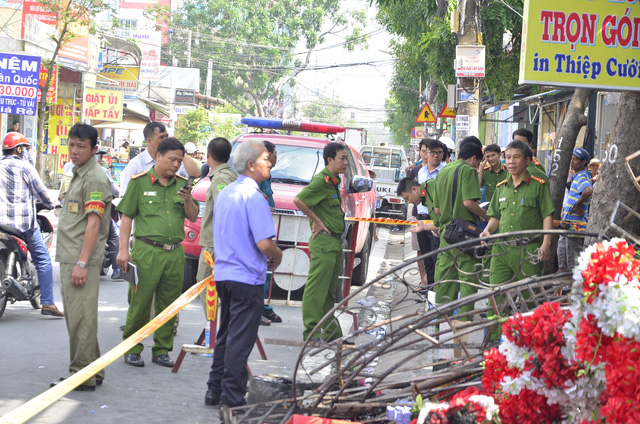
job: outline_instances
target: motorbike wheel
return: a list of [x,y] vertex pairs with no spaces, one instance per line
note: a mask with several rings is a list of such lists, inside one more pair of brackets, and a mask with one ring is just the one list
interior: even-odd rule
[[35,279],[35,284],[33,285],[39,287],[33,292],[32,297],[30,300],[31,305],[35,309],[41,309],[41,292],[38,279],[37,272],[33,264],[31,264],[31,272]]
[[40,288],[38,288],[38,289],[34,291],[33,296],[30,300],[31,304],[34,309],[41,309],[41,304],[40,299],[41,301],[41,295]]
[[[5,310],[7,302],[7,298],[6,294],[3,289],[0,289],[0,317],[2,316]],[[4,279],[5,275],[5,258],[0,256],[0,280]]]

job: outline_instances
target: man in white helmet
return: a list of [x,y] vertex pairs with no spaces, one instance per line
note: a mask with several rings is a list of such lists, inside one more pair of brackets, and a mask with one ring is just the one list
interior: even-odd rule
[[192,142],[188,142],[186,143],[185,144],[185,150],[187,154],[195,163],[198,167],[199,171],[202,167],[202,163],[197,159],[196,158],[196,153],[198,150],[196,145]]

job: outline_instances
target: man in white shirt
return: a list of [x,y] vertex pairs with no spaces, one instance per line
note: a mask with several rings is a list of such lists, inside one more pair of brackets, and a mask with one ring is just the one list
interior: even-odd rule
[[[120,193],[123,197],[131,177],[143,172],[148,171],[155,163],[155,155],[157,148],[161,141],[168,137],[166,127],[160,122],[153,121],[146,125],[143,131],[147,144],[147,149],[135,157],[129,162],[120,175]],[[201,171],[191,157],[185,154],[181,167],[176,174],[186,177],[193,176],[197,178],[201,175]]]
[[[427,156],[427,164],[420,169],[418,173],[418,182],[422,184],[429,180],[436,178],[439,172],[446,164],[443,160],[445,151],[447,150],[446,146],[440,141],[434,139],[423,139],[423,143],[426,140]],[[424,255],[439,248],[439,238],[435,236],[429,231],[417,232],[417,238],[420,249],[420,253]],[[434,256],[424,260],[425,269],[427,278],[427,286],[434,284],[435,263],[438,257]],[[426,206],[418,205],[418,220],[431,220],[430,212]],[[425,286],[421,281],[420,285],[424,290]]]

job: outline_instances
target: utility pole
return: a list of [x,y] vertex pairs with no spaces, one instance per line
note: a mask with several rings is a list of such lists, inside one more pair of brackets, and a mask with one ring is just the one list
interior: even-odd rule
[[[460,141],[467,135],[479,136],[479,124],[482,111],[482,78],[474,78],[462,77],[458,79],[458,88],[459,92],[469,98],[465,100],[458,99],[457,115],[456,122],[456,144],[459,146]],[[452,16],[452,21],[459,19],[459,27],[457,33],[457,37],[458,45],[482,45],[482,34],[480,31],[480,0],[459,0],[458,5],[458,11],[454,12]],[[452,30],[456,32],[454,28],[456,27],[455,22],[452,22]],[[456,61],[460,60],[456,57]],[[464,124],[468,121],[468,125]]]
[[192,35],[192,31],[190,28],[188,31],[187,56],[187,67],[191,68],[191,53]]
[[206,84],[205,93],[207,97],[211,96],[212,76],[213,59],[209,59],[208,61],[207,70]]

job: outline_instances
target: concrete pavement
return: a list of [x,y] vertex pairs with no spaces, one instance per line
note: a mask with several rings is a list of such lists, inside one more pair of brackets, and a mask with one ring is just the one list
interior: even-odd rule
[[[83,423],[146,422],[155,420],[174,423],[209,423],[218,421],[218,408],[205,407],[203,399],[212,358],[196,355],[187,355],[178,374],[171,374],[169,369],[151,363],[151,346],[153,342],[150,338],[144,341],[145,349],[142,356],[146,363],[145,368],[132,368],[119,359],[107,367],[104,385],[91,392],[72,392],[29,421],[35,423]],[[9,306],[0,321],[1,352],[0,357],[0,416],[46,390],[51,382],[67,375],[68,353],[68,338],[64,320],[44,317],[27,302],[18,302]],[[122,334],[119,328],[124,322],[128,305],[126,298],[127,282],[113,281],[107,276],[101,279],[99,310],[99,340],[103,353],[121,342]],[[268,361],[261,360],[256,348],[252,353],[249,364],[254,374],[278,374],[291,377],[301,348],[293,346],[265,344]],[[301,308],[294,306],[275,306],[276,312],[284,318],[282,323],[260,328],[259,334],[262,339],[302,340]],[[171,357],[175,359],[182,344],[195,342],[205,323],[200,303],[197,299],[180,313],[180,325]],[[386,258],[387,242],[390,233],[388,228],[378,227],[380,241],[374,245],[369,270],[369,278],[377,275],[379,270],[403,260],[403,253],[394,258]],[[54,295],[57,304],[62,307],[58,264],[54,263]],[[55,226],[58,221],[52,213],[48,213]],[[404,244],[401,236],[395,243]],[[51,197],[56,198],[58,193],[52,192]]]

